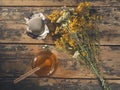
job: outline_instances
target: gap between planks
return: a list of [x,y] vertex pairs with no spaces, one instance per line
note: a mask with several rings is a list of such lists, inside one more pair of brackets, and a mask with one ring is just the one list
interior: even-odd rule
[[[14,43],[10,42],[7,43],[6,41],[5,43],[3,42],[1,43],[0,44],[1,45],[22,45],[20,44],[25,45],[46,45],[55,46],[55,44],[51,43],[25,43],[19,42],[21,43],[17,42],[19,43],[15,42],[17,43],[12,42]],[[113,44],[109,45],[111,44],[108,45],[104,44],[100,44],[100,46],[120,46],[120,45],[116,44],[118,45],[111,45]]]
[[[1,7],[63,7],[65,5],[54,6],[44,6],[46,5],[42,6],[34,6],[30,5],[32,6],[0,6]],[[102,6],[92,6],[90,7],[94,8],[107,7],[120,7],[120,5],[113,5],[115,6],[109,5],[102,5],[104,6],[100,5]],[[71,5],[73,6],[66,5],[68,7],[77,7],[77,5]]]
[[[28,77],[25,79],[42,79],[40,78],[44,79],[42,78],[51,79],[73,79],[86,80],[97,80],[97,78],[68,78],[64,77],[66,78],[62,77],[53,77],[49,76],[47,77]],[[120,78],[103,78],[106,80],[120,80]],[[0,77],[0,79],[5,79],[3,78],[8,79],[14,79],[18,77]]]

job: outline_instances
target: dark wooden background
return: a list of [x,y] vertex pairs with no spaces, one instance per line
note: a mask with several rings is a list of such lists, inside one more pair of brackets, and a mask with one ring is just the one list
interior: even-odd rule
[[[97,81],[96,77],[82,65],[81,66],[76,63],[74,59],[72,59],[70,55],[67,54],[56,49],[54,45],[50,45],[50,48],[53,53],[55,53],[59,61],[59,65],[57,70],[52,76],[48,77],[42,77],[40,78],[35,75],[33,75],[24,80],[17,84],[13,84],[13,80],[30,69],[31,67],[31,61],[39,52],[43,43],[52,44],[54,44],[48,36],[46,40],[42,41],[36,40],[34,40],[29,37],[24,33],[26,28],[25,29],[25,24],[24,17],[28,17],[32,12],[41,12],[47,15],[54,9],[59,9],[60,7],[65,5],[68,6],[76,7],[80,2],[85,0],[1,0],[0,1],[0,90],[102,90]],[[91,2],[92,8],[96,9],[99,12],[97,13],[103,16],[103,20],[102,21],[99,25],[101,38],[101,44],[100,63],[99,65],[103,74],[103,75],[113,90],[120,90],[120,0],[86,0]]]

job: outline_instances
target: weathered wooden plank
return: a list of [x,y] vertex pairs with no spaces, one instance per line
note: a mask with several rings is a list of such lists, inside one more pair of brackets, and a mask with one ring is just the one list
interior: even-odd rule
[[[39,45],[1,45],[0,48],[0,77],[15,77],[20,75],[27,71],[31,68],[31,60],[39,53],[41,46]],[[59,65],[57,71],[50,77],[68,78],[88,78],[86,77],[91,78],[95,76],[91,73],[91,72],[86,69],[84,65],[81,65],[77,64],[75,60],[71,58],[73,57],[64,52],[58,50],[51,46],[50,48],[53,53],[56,54],[56,55],[59,60]],[[116,78],[120,77],[120,64],[119,66],[120,60],[119,61],[120,55],[120,47],[118,46],[101,46],[101,50],[100,59],[101,60],[99,65],[103,73],[106,78]],[[36,77],[36,75],[34,75],[30,77]],[[62,70],[62,74],[61,72]]]
[[[50,36],[46,36],[48,37],[44,40],[39,40],[33,39],[29,37],[25,34],[25,31],[26,29],[24,24],[18,24],[14,23],[16,24],[12,23],[13,24],[9,23],[6,23],[8,24],[4,26],[0,31],[0,43],[37,43],[35,44],[44,43],[52,44],[54,43],[51,38]],[[120,27],[115,25],[110,25],[112,26],[108,25],[101,24],[99,25],[100,29],[100,37],[101,35],[100,44],[103,45],[120,45]]]
[[[1,0],[0,2],[0,6],[64,6],[62,5],[71,6],[75,6],[79,3],[85,1],[83,0],[68,0],[70,1],[66,0],[48,0],[50,1],[46,0],[11,0],[13,1],[9,0]],[[95,5],[102,6],[111,6],[112,5],[117,6],[115,5],[120,5],[119,0],[84,0],[87,1],[91,2],[92,5],[97,6]]]
[[[98,83],[97,80],[79,79],[58,79],[42,78],[28,78],[21,82],[17,84],[13,84],[13,82],[14,78],[10,79],[12,78],[3,78],[1,79],[0,80],[0,89],[3,90],[34,90],[32,89],[36,90],[40,90],[38,89],[43,90],[102,90],[102,89]],[[108,81],[110,86],[112,90],[119,90],[120,85],[119,81],[120,83],[120,80],[110,80]]]
[[[42,12],[46,15],[48,15],[54,8],[59,9],[55,7],[23,7],[1,7],[0,10],[1,10],[0,17],[1,17],[0,20],[0,42],[3,43],[7,42],[12,43],[17,43],[15,42],[24,43],[39,43],[43,42],[52,43],[51,39],[49,38],[48,38],[44,41],[34,40],[30,38],[24,33],[26,29],[25,26],[25,22],[24,17],[28,17],[33,12]],[[120,7],[96,7],[98,8],[94,8],[99,12],[97,13],[103,16],[103,18],[102,23],[101,21],[99,25],[101,36],[101,45],[120,45]],[[50,25],[51,30],[53,29]]]
[[[46,15],[50,14],[51,11],[55,9],[60,9],[60,7],[0,7],[0,12],[1,10],[0,16],[0,18],[1,16],[0,21],[15,21],[18,23],[19,22],[25,23],[24,22],[24,17],[28,17],[32,14],[30,13],[37,12],[41,12],[45,14]],[[91,7],[92,9],[96,9],[99,15],[103,16],[103,24],[113,24],[117,23],[117,21],[119,22],[120,17],[120,9],[119,5],[118,7],[112,7],[114,6],[108,7],[101,6],[97,7]],[[19,21],[16,21],[17,19]],[[113,21],[115,22],[110,22]],[[118,22],[118,26],[119,24]]]

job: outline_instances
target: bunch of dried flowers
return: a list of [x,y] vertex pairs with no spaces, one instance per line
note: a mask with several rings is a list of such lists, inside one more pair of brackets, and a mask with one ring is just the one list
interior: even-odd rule
[[53,32],[53,37],[55,37],[55,42],[56,46],[60,48],[60,49],[64,49],[67,51],[71,52],[78,62],[81,62],[81,59],[88,68],[92,70],[95,75],[97,76],[98,80],[99,82],[100,80],[101,85],[104,90],[110,90],[110,88],[105,81],[101,74],[97,64],[97,61],[99,61],[99,44],[100,46],[99,40],[100,42],[99,33],[98,22],[100,19],[102,17],[97,15],[95,10],[94,9],[90,9],[90,5],[89,2],[82,2],[84,3],[80,3],[77,8],[67,7],[63,7],[59,10],[54,10],[48,17],[51,21],[51,22],[55,24],[56,28],[55,32]]

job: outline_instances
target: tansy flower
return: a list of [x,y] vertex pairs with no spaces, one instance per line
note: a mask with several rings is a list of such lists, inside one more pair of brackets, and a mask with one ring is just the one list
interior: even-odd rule
[[55,44],[59,49],[63,49],[63,45],[61,41],[57,39],[55,42]]
[[89,2],[85,2],[84,4],[87,8],[88,6],[89,8],[90,4]]
[[78,12],[82,12],[82,11],[84,4],[85,3],[80,3],[77,8],[76,11]]
[[67,34],[63,34],[62,36],[65,42],[68,42],[69,40],[68,32]]
[[59,33],[60,29],[59,27],[56,27],[55,34]]
[[69,40],[69,45],[74,48],[75,48],[75,41],[72,39]]
[[86,56],[88,54],[85,52],[80,53],[83,55],[81,56]]
[[59,11],[58,10],[54,10],[48,17],[49,20],[50,18],[51,22],[55,22],[58,18],[60,15]]
[[78,23],[77,22],[77,18],[74,18],[69,24],[69,28],[71,32],[75,32],[77,30],[75,28]]
[[88,2],[82,2],[84,3],[80,3],[76,9],[77,12],[82,12],[84,8],[88,8],[90,5],[90,3]]

